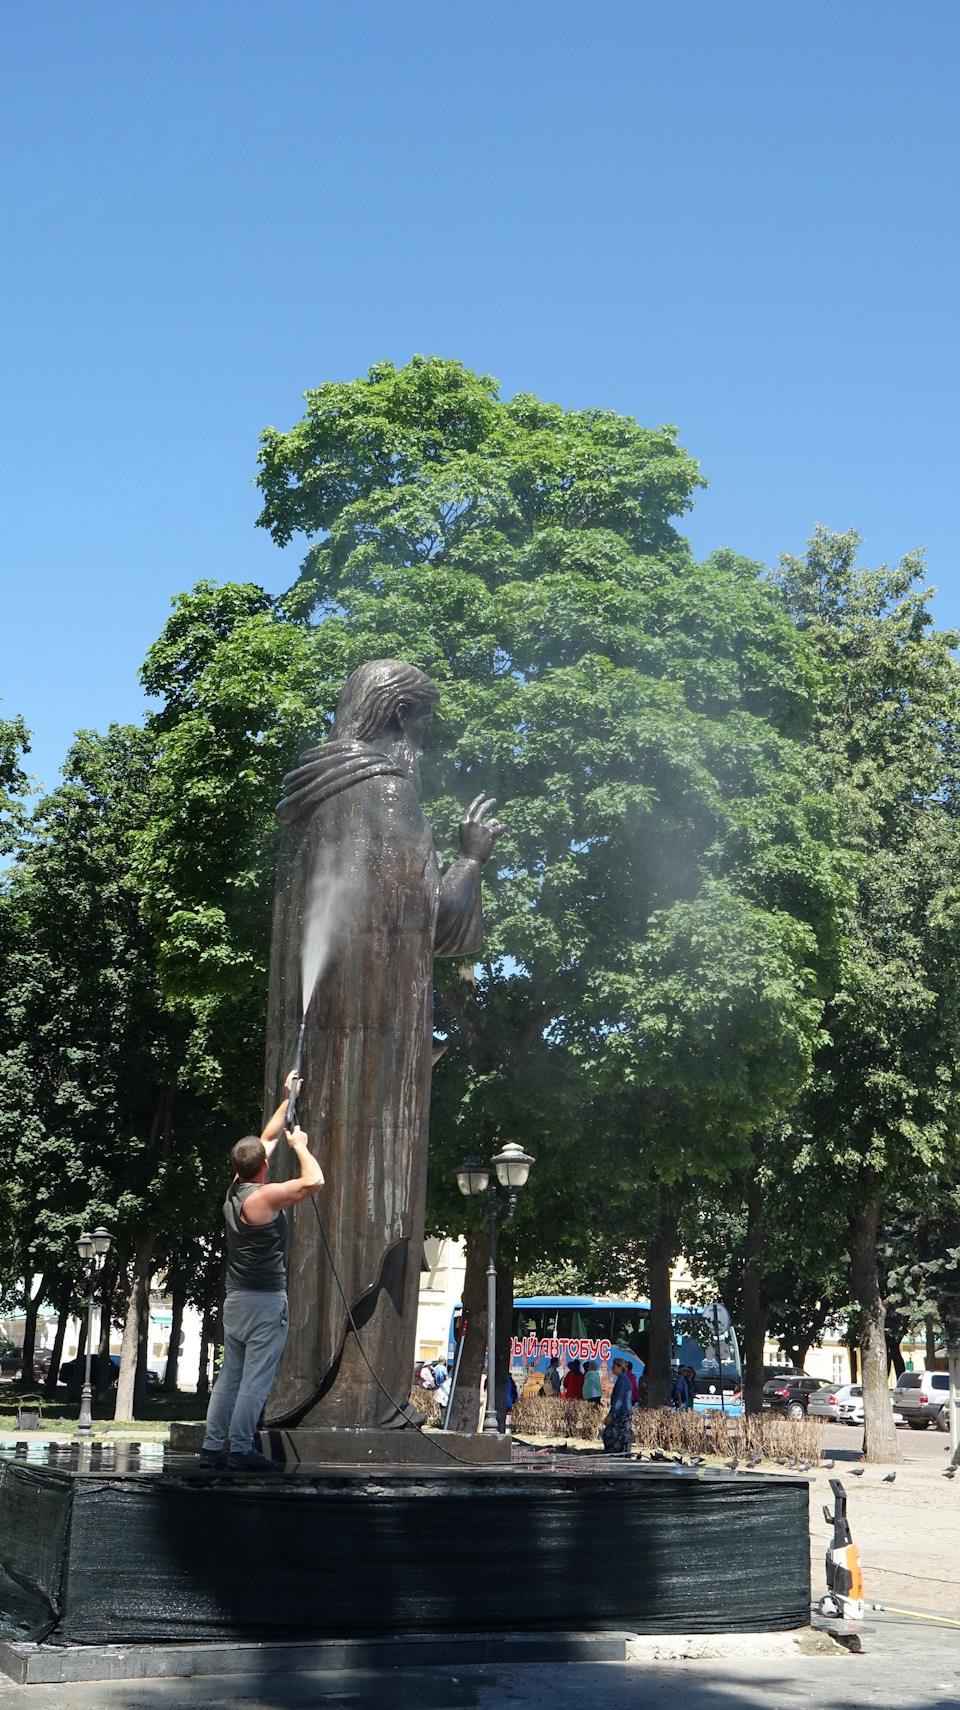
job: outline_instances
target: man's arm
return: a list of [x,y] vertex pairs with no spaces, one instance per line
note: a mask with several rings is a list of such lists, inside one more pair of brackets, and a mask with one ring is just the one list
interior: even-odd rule
[[297,1126],[286,1136],[287,1142],[298,1158],[300,1173],[298,1178],[281,1182],[263,1184],[244,1200],[241,1212],[241,1219],[250,1225],[262,1225],[273,1221],[279,1211],[315,1194],[324,1183],[324,1177],[319,1165],[308,1149],[307,1135]]
[[270,1157],[284,1128],[284,1124],[289,1098],[289,1094],[295,1071],[291,1070],[284,1083],[287,1096],[277,1108],[269,1120],[260,1137],[268,1158]]

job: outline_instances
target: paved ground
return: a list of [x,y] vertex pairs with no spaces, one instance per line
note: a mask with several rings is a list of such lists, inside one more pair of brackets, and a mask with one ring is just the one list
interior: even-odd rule
[[[898,1433],[905,1460],[892,1485],[883,1482],[886,1468],[866,1467],[858,1479],[861,1432],[830,1426],[825,1449],[848,1492],[851,1523],[864,1562],[867,1598],[935,1615],[933,1622],[887,1614],[866,1618],[862,1655],[647,1664],[574,1664],[393,1671],[388,1674],[359,1673],[298,1675],[271,1680],[239,1676],[143,1683],[40,1687],[0,1686],[0,1710],[210,1710],[338,1710],[541,1710],[556,1710],[561,1701],[624,1710],[790,1710],[804,1702],[812,1710],[960,1710],[960,1628],[938,1624],[936,1614],[960,1620],[960,1474],[951,1482],[941,1476],[949,1458],[942,1433]],[[811,1481],[811,1550],[814,1593],[823,1589],[823,1558],[828,1535],[820,1510],[830,1500],[829,1471],[820,1469]]]
[[836,1461],[833,1473],[820,1469],[810,1487],[812,1583],[815,1594],[823,1585],[823,1559],[829,1532],[820,1513],[823,1503],[833,1508],[828,1479],[839,1476],[848,1494],[851,1528],[863,1562],[867,1598],[923,1611],[937,1611],[960,1619],[960,1473],[951,1481],[941,1476],[949,1461],[949,1438],[934,1429],[921,1433],[902,1428],[897,1434],[904,1458],[892,1485],[883,1482],[888,1469],[869,1466],[857,1477],[862,1434],[845,1426],[830,1426],[827,1432],[825,1453]]
[[880,1616],[875,1634],[865,1636],[865,1655],[731,1663],[701,1661],[665,1665],[599,1664],[529,1665],[503,1669],[490,1666],[398,1672],[389,1674],[298,1675],[271,1683],[241,1677],[103,1686],[0,1688],[0,1710],[248,1710],[337,1710],[517,1710],[556,1710],[559,1705],[603,1706],[603,1710],[763,1710],[791,1710],[802,1703],[814,1710],[941,1710],[960,1710],[960,1633],[933,1628],[923,1634]]

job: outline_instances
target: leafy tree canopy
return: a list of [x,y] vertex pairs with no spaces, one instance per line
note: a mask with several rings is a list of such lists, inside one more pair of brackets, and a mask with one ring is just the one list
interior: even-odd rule
[[381,365],[365,380],[311,392],[307,417],[290,434],[266,433],[262,453],[263,523],[281,543],[297,530],[316,537],[297,585],[279,601],[252,587],[200,587],[182,598],[144,668],[144,685],[164,703],[156,718],[158,811],[138,839],[139,870],[160,941],[164,989],[199,1015],[207,1085],[225,1085],[224,1045],[239,1032],[223,1018],[263,1002],[277,831],[272,809],[299,748],[322,734],[346,675],[371,656],[414,659],[441,684],[442,698],[424,771],[424,801],[441,849],[454,854],[461,806],[482,788],[498,796],[507,826],[486,876],[487,947],[476,971],[439,966],[438,1017],[455,1044],[435,1073],[435,1226],[462,1227],[467,1210],[447,1181],[457,1153],[517,1133],[540,1146],[536,1192],[524,1197],[517,1232],[546,1205],[556,1239],[571,1192],[569,1144],[586,1131],[609,1198],[613,1191],[604,1135],[613,1137],[625,1196],[632,1192],[641,1151],[667,1165],[725,1170],[751,1124],[790,1097],[806,1071],[836,950],[837,900],[844,881],[831,852],[832,820],[795,739],[809,727],[824,672],[757,566],[726,551],[697,566],[670,522],[687,508],[700,477],[672,436],[602,412],[566,412],[526,397],[502,404],[493,383],[454,364],[417,359],[403,370]]

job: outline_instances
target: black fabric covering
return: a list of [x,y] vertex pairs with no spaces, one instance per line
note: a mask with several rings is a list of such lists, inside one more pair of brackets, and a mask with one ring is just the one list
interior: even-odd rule
[[39,1641],[55,1626],[60,1614],[60,1595],[72,1494],[71,1484],[62,1478],[8,1461],[0,1461],[0,1637]]
[[[51,1640],[69,1643],[217,1638],[352,1637],[416,1632],[625,1628],[636,1632],[780,1630],[805,1624],[809,1614],[807,1487],[803,1482],[761,1478],[721,1479],[631,1470],[583,1475],[513,1469],[451,1472],[307,1472],[268,1483],[197,1477],[76,1477],[17,1468],[18,1479],[37,1484],[36,1502],[3,1505],[8,1480],[0,1487],[2,1565],[28,1559],[23,1530],[45,1532],[30,1545],[36,1608],[56,1609],[57,1549],[65,1559],[59,1614]],[[6,1580],[0,1587],[6,1632],[24,1618]],[[73,1506],[68,1536],[57,1503],[45,1501],[51,1479]]]

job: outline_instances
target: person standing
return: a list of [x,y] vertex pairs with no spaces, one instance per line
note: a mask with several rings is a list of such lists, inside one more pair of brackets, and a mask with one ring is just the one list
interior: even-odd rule
[[574,1358],[570,1362],[562,1384],[562,1391],[565,1399],[580,1401],[583,1396],[584,1375],[578,1358]]
[[[246,1136],[233,1147],[230,1158],[236,1173],[223,1203],[227,1250],[226,1295],[223,1314],[224,1351],[221,1369],[209,1401],[204,1439],[199,1458],[200,1466],[246,1471],[280,1472],[281,1464],[256,1451],[252,1439],[286,1342],[288,1323],[286,1280],[287,1208],[315,1195],[325,1180],[319,1165],[309,1150],[307,1134],[297,1127],[286,1133],[287,1144],[299,1164],[299,1176],[280,1182],[266,1182],[268,1165],[284,1127],[287,1098],[277,1108],[260,1137]],[[292,1071],[285,1084],[288,1096],[294,1076]],[[227,1436],[231,1439],[229,1456],[224,1448]]]
[[550,1357],[549,1365],[544,1374],[542,1388],[542,1393],[546,1396],[553,1398],[559,1396],[561,1391],[561,1381],[558,1357]]
[[605,1450],[609,1453],[630,1457],[633,1393],[625,1360],[619,1358],[614,1360],[612,1368],[615,1379],[608,1412],[602,1432],[602,1438]]
[[599,1404],[602,1397],[602,1384],[596,1360],[587,1359],[584,1370],[582,1392],[582,1400]]

